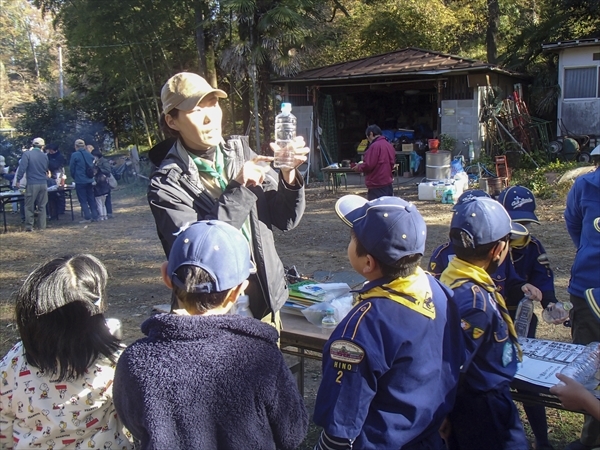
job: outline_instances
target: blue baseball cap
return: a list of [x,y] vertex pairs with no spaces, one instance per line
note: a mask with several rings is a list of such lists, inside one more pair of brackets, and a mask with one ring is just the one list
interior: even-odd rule
[[414,204],[397,197],[384,196],[374,200],[368,201],[362,197],[355,195],[345,195],[337,201],[335,207],[336,212],[343,222],[352,228],[359,242],[364,246],[368,253],[384,264],[393,265],[402,257],[415,254],[424,254],[426,235],[426,223]]
[[472,189],[470,190],[464,191],[458,198],[456,202],[456,204],[460,204],[469,201],[473,200],[475,198],[480,197],[484,197],[491,198],[491,197],[486,191],[478,189]]
[[[167,273],[170,277],[174,285],[191,293],[207,293],[223,292],[238,286],[255,271],[254,266],[251,260],[248,242],[240,231],[227,223],[215,220],[195,222],[179,234],[171,248],[167,268]],[[194,286],[191,291],[185,287],[184,280],[179,279],[176,272],[183,265],[188,265],[200,267],[209,273],[214,280]]]
[[451,222],[451,229],[458,229],[465,232],[470,238],[470,246],[468,241],[464,240],[458,241],[453,240],[452,243],[465,248],[469,247],[473,248],[479,246],[495,242],[513,233],[518,234],[523,233],[525,227],[514,225],[509,215],[499,202],[490,198],[482,197],[477,197],[470,201],[455,206],[453,216]]
[[536,208],[536,203],[534,195],[530,190],[522,186],[511,186],[502,191],[497,199],[504,207],[513,221],[524,221],[533,222],[539,224],[538,219],[534,212]]

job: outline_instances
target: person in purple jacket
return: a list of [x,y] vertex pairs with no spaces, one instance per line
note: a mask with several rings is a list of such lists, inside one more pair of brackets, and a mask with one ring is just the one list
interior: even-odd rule
[[369,143],[362,163],[356,165],[353,170],[357,172],[365,174],[365,182],[367,189],[367,200],[373,200],[383,196],[393,196],[393,177],[392,173],[395,162],[395,149],[386,139],[382,134],[380,127],[376,125],[369,125],[365,133]]
[[212,220],[194,223],[179,234],[171,249],[168,262],[162,265],[163,279],[179,307],[172,313],[153,316],[142,324],[142,330],[146,337],[135,342],[124,351],[117,366],[113,389],[115,404],[119,417],[144,449],[236,449],[295,449],[305,437],[308,425],[308,417],[303,399],[277,345],[278,333],[273,326],[253,318],[229,313],[232,306],[248,284],[247,278],[253,270],[248,242],[240,231],[227,223]]

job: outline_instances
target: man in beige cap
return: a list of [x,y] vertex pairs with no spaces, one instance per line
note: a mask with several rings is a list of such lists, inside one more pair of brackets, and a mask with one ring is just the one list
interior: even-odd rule
[[161,91],[162,108],[161,127],[166,134],[177,139],[162,162],[152,159],[160,167],[151,177],[148,199],[156,223],[157,231],[167,257],[174,241],[181,231],[198,220],[217,219],[228,223],[241,230],[251,247],[251,254],[258,271],[249,278],[249,286],[246,290],[254,317],[278,324],[277,313],[288,297],[283,266],[275,249],[272,228],[276,227],[284,231],[291,230],[299,223],[305,208],[304,182],[296,168],[306,160],[307,149],[302,138],[297,139],[293,168],[282,168],[278,174],[269,165],[273,157],[259,156],[249,148],[247,137],[235,136],[224,142],[222,135],[222,111],[218,100],[228,97],[225,92],[210,85],[203,77],[184,71],[167,80]]
[[19,166],[15,175],[16,183],[16,187],[19,188],[21,179],[25,174],[27,181],[24,203],[25,209],[25,231],[31,232],[33,229],[36,206],[38,210],[38,223],[40,231],[46,229],[46,206],[48,201],[47,184],[49,173],[47,155],[42,151],[45,144],[43,138],[33,138],[31,150],[24,153],[20,161]]
[[86,145],[83,139],[77,139],[75,142],[75,152],[71,155],[70,162],[70,173],[75,182],[75,188],[84,218],[80,223],[85,223],[96,222],[98,219],[98,213],[92,184],[94,180],[93,175],[94,159],[91,154],[91,150],[86,149]]

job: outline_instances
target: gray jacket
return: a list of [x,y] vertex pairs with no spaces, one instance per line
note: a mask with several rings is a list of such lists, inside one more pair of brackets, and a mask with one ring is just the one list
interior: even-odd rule
[[27,177],[27,185],[47,184],[48,161],[48,157],[41,149],[34,147],[22,155],[15,177],[19,181],[25,174]]
[[272,227],[276,227],[283,231],[291,230],[299,224],[305,208],[305,195],[303,178],[297,173],[298,186],[288,186],[273,169],[268,172],[262,186],[247,188],[232,180],[246,162],[257,156],[249,147],[246,136],[233,136],[223,148],[226,173],[231,180],[220,197],[216,200],[207,192],[196,166],[186,152],[175,144],[151,177],[148,193],[148,201],[154,217],[159,238],[168,257],[172,245],[182,227],[199,220],[215,219],[226,222],[239,229],[249,216],[252,235],[252,257],[258,272],[251,276],[247,293],[250,297],[250,308],[257,319],[280,309],[288,298],[288,293],[283,265],[275,249]]

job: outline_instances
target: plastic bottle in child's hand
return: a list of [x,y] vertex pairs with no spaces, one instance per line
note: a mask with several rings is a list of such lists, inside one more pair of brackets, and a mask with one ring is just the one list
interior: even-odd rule
[[542,316],[543,320],[547,323],[554,324],[560,324],[566,321],[569,317],[569,311],[572,307],[572,305],[569,301],[565,303],[561,302],[551,303],[542,311]]
[[527,337],[531,321],[533,314],[534,307],[533,302],[529,297],[526,296],[519,302],[514,323],[517,334],[519,338],[525,338]]

